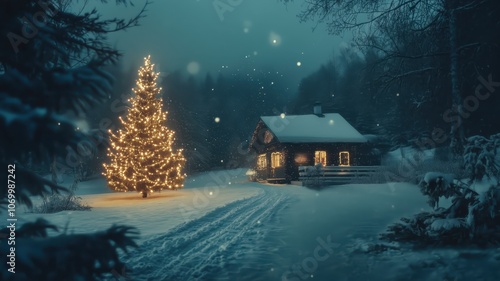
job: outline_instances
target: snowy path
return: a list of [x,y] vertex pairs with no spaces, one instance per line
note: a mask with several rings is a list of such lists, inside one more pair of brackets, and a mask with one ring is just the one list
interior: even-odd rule
[[133,253],[127,263],[132,270],[132,280],[207,280],[215,278],[215,274],[222,271],[230,262],[236,259],[246,252],[258,246],[258,240],[265,235],[260,225],[271,221],[274,215],[287,206],[290,196],[282,192],[279,188],[263,186],[261,193],[254,197],[233,202],[208,213],[202,217],[176,227],[165,234],[145,241],[137,251]]

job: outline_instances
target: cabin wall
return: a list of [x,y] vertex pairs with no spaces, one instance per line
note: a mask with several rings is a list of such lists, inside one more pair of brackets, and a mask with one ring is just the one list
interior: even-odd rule
[[377,157],[371,156],[372,147],[365,143],[313,143],[311,144],[286,144],[286,153],[285,157],[286,161],[287,181],[298,180],[299,176],[298,169],[299,166],[311,166],[315,165],[315,151],[326,151],[326,166],[340,166],[339,152],[348,151],[350,158],[350,166],[366,166],[379,165],[381,161],[377,161]]
[[[256,151],[258,156],[262,154],[266,154],[266,159],[267,165],[265,169],[258,170],[256,166],[257,178],[259,180],[267,180],[271,178],[282,178],[286,180],[287,171],[286,166],[287,161],[286,157],[288,154],[285,149],[285,148],[282,144],[277,142],[273,142],[264,146],[262,146],[260,150]],[[280,152],[284,153],[284,164],[282,167],[274,168],[271,167],[271,154],[274,152]],[[255,165],[257,166],[257,161]]]
[[[381,163],[372,154],[372,150],[371,146],[365,143],[323,143],[295,144],[291,143],[283,144],[277,142],[268,145],[260,151],[259,155],[264,153],[266,154],[267,166],[265,170],[257,170],[258,179],[265,180],[272,178],[284,178],[286,182],[299,179],[298,166],[311,166],[315,165],[315,151],[326,151],[327,158],[326,166],[339,166],[340,162],[339,153],[343,151],[348,151],[350,158],[350,166],[367,166],[378,165]],[[284,166],[279,168],[271,168],[271,152],[280,152],[284,153]]]

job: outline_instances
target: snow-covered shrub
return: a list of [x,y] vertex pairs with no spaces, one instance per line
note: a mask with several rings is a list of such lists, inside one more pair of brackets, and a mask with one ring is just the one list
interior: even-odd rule
[[445,217],[442,213],[436,212],[431,213],[429,212],[422,212],[410,218],[401,217],[401,222],[398,222],[390,226],[387,232],[381,234],[381,238],[385,240],[400,242],[407,242],[409,241],[417,243],[426,244],[431,243],[431,238],[428,234],[428,230],[430,226],[432,221],[437,218],[441,219]]
[[33,213],[54,213],[67,210],[72,211],[86,211],[91,210],[90,206],[82,202],[82,198],[75,195],[78,184],[78,179],[75,179],[68,191],[60,193],[56,192],[49,195],[42,196],[42,202],[32,208]]
[[451,219],[446,218],[444,219],[434,219],[430,225],[430,229],[429,230],[433,232],[438,233],[442,232],[443,230],[448,231],[450,230],[463,228],[465,226],[465,222],[463,219],[449,218]]
[[[464,151],[464,160],[465,168],[469,181],[468,193],[470,193],[471,203],[468,208],[467,223],[471,231],[470,236],[479,239],[483,237],[500,236],[500,188],[499,182],[500,174],[500,162],[498,157],[498,153],[500,149],[500,133],[492,136],[488,139],[481,136],[474,136],[469,138]],[[500,237],[495,238],[500,242]]]
[[428,226],[426,235],[435,238],[436,241],[440,241],[436,244],[457,244],[462,242],[468,239],[469,235],[469,229],[464,218],[436,218],[429,220],[430,225]]
[[307,166],[304,172],[304,176],[308,179],[303,181],[304,186],[313,187],[319,187],[323,184],[321,178],[323,174],[322,165],[319,163],[314,166]]
[[305,171],[305,175],[308,177],[316,177],[321,176],[323,172],[322,171],[322,165],[318,163],[314,166],[308,166]]
[[81,201],[81,197],[76,196],[74,193],[71,192],[67,194],[59,194],[55,193],[48,196],[44,196],[41,203],[34,206],[32,211],[35,213],[54,213],[67,210],[78,211],[86,211],[91,210],[91,207]]
[[[499,183],[500,173],[500,161],[499,157],[500,145],[500,133],[487,138],[480,136],[474,136],[469,138],[464,148],[464,154],[463,158],[464,170],[468,179],[466,182],[454,180],[452,175],[440,173],[427,173],[420,183],[421,192],[429,197],[430,204],[435,208],[433,212],[423,212],[411,218],[402,218],[400,222],[390,226],[387,232],[381,235],[382,239],[428,244],[461,244],[466,243],[483,244],[500,244],[500,187]],[[438,207],[439,197],[452,198],[452,205],[446,209]]]
[[[482,181],[484,177],[496,181],[500,175],[500,164],[497,157],[500,146],[500,133],[492,136],[488,139],[482,136],[473,136],[468,139],[464,151],[464,162],[467,175],[471,182],[478,181]],[[499,185],[497,181],[495,185]]]
[[422,212],[417,214],[410,218],[401,218],[401,221],[390,226],[386,232],[380,235],[380,239],[399,242],[410,242],[419,246],[436,245],[453,245],[462,243],[468,239],[469,239],[469,229],[464,219],[446,218],[447,214],[445,209],[441,208],[433,212]]
[[[487,191],[479,193],[474,199],[473,203],[469,206],[467,218],[467,224],[471,231],[471,236],[480,239],[481,237],[488,238],[494,236],[500,236],[500,208],[499,204],[500,200],[500,188],[491,186]],[[495,237],[496,241],[500,243],[500,237]]]
[[254,182],[258,181],[257,180],[257,172],[255,170],[251,169],[250,169],[248,170],[247,170],[245,175],[247,176],[249,181]]
[[453,183],[454,179],[454,175],[450,174],[446,174],[435,172],[427,172],[419,184],[421,192],[429,198],[428,202],[430,206],[436,209],[439,207],[439,198],[442,197],[448,198],[456,193],[456,185]]

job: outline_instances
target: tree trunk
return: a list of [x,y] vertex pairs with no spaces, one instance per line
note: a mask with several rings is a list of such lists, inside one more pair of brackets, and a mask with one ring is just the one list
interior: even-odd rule
[[56,156],[54,155],[50,165],[51,179],[52,183],[57,184],[59,184],[57,169],[57,165]]
[[144,190],[143,192],[142,190],[142,198],[147,198],[148,193],[146,193],[148,192]]
[[450,78],[451,84],[452,106],[453,109],[457,110],[457,116],[458,120],[456,123],[452,123],[450,133],[450,140],[451,138],[450,147],[452,152],[455,156],[460,155],[463,147],[464,135],[463,120],[460,112],[463,112],[462,103],[462,99],[460,91],[458,67],[459,61],[457,42],[457,29],[455,5],[454,0],[447,1],[449,36],[450,60]]

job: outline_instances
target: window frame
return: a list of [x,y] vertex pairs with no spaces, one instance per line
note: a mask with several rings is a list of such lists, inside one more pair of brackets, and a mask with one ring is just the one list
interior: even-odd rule
[[[322,166],[326,166],[327,164],[327,152],[324,150],[318,150],[314,152],[316,153],[315,154],[314,159],[315,163],[313,164],[321,164]],[[323,159],[324,161],[324,162],[322,161]],[[319,161],[318,160],[319,157]],[[319,153],[319,156],[318,155]]]
[[[339,154],[339,166],[350,166],[350,152],[348,151],[340,151]],[[342,157],[343,154],[347,154],[347,164],[343,164]]]
[[271,168],[279,168],[283,166],[284,158],[283,153],[281,152],[272,152],[271,155]]
[[267,155],[265,154],[259,154],[257,158],[257,170],[262,170],[266,169],[268,165],[267,164]]

